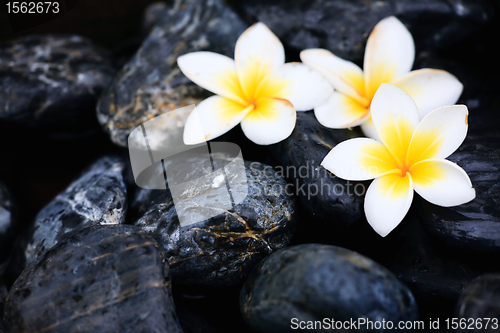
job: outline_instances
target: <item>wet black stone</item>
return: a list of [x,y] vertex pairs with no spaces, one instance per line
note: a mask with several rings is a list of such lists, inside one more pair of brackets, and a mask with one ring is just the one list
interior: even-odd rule
[[338,1],[312,0],[289,1],[283,0],[233,1],[234,4],[244,18],[250,23],[258,21],[264,22],[287,45],[300,51],[307,48],[325,48],[342,58],[361,63],[363,58],[366,41],[369,34],[377,23],[382,19],[388,16],[395,15],[407,26],[413,35],[418,51],[446,47],[458,41],[484,25],[490,20],[492,11],[490,7],[483,1],[463,0],[422,0],[418,1],[408,0],[396,0],[372,1],[358,0],[354,1],[342,0]]
[[120,158],[112,156],[107,156],[98,160],[86,169],[65,191],[61,193],[39,212],[36,217],[31,229],[31,235],[27,237],[28,243],[24,249],[24,253],[28,264],[76,230],[96,224],[120,224],[124,222],[127,208],[127,191],[124,181],[125,162]]
[[291,318],[296,318],[300,321],[321,320],[325,318],[333,318],[337,321],[341,321],[360,318],[367,318],[373,321],[385,319],[386,321],[413,320],[418,318],[417,306],[411,293],[405,285],[386,269],[369,259],[355,252],[337,246],[314,244],[304,244],[286,248],[271,255],[260,263],[249,276],[242,289],[240,297],[240,307],[245,320],[255,329],[262,332],[291,332]]
[[[174,282],[184,284],[194,284],[215,286],[235,284],[240,282],[261,259],[270,253],[288,245],[295,227],[295,199],[285,191],[286,182],[269,166],[255,162],[245,162],[248,187],[248,196],[231,210],[220,209],[220,215],[189,225],[181,226],[170,194],[166,191],[140,189],[137,193],[131,205],[142,217],[134,223],[152,235],[165,250],[167,259],[170,264]],[[187,179],[194,179],[196,174],[205,172],[212,167],[207,160],[194,157],[183,162],[193,169],[186,175]],[[207,196],[203,200],[192,203],[193,207],[214,207],[214,198]],[[199,188],[191,188],[182,194],[182,200],[189,205],[191,196]],[[219,160],[214,158],[215,163]]]
[[492,26],[482,30],[466,41],[468,52],[461,54],[464,46],[459,45],[442,54],[430,53],[423,53],[418,56],[415,62],[415,68],[434,68],[446,70],[456,76],[464,86],[464,90],[457,103],[466,105],[469,109],[467,142],[472,138],[486,147],[500,148],[500,132],[498,128],[500,124],[500,114],[498,110],[500,103],[500,96],[497,88],[500,84],[500,77],[498,69],[489,65],[494,58],[486,58],[480,61],[470,59],[470,54],[483,54],[487,57],[493,57],[493,48],[490,42],[489,31],[497,31],[498,27]]
[[346,181],[335,176],[319,164],[335,145],[348,139],[360,136],[359,130],[337,130],[324,127],[316,120],[313,112],[298,112],[295,129],[292,134],[285,140],[269,147],[271,153],[275,158],[276,169],[295,186],[295,192],[307,213],[318,220],[322,220],[335,225],[340,229],[345,229],[366,221],[364,215],[364,195],[370,182]]
[[3,262],[8,257],[16,235],[17,230],[16,223],[16,217],[17,213],[15,207],[12,196],[10,192],[6,187],[6,186],[0,183],[0,262]]
[[500,269],[500,265],[494,256],[482,256],[480,260],[476,254],[451,247],[437,240],[425,231],[416,213],[417,207],[413,207],[398,227],[385,238],[378,237],[364,244],[356,244],[356,250],[363,254],[368,256],[388,269],[409,287],[418,302],[422,318],[426,318],[438,316],[451,317],[453,308],[462,292],[474,278],[484,273],[493,272]]
[[480,140],[469,139],[455,153],[448,157],[450,161],[455,162],[467,172],[476,191],[476,198],[470,202],[462,205],[451,207],[442,207],[434,205],[420,198],[417,199],[419,204],[418,209],[423,225],[431,234],[447,244],[470,250],[486,252],[500,252],[500,150],[483,146]]
[[164,257],[155,240],[132,226],[121,225],[117,226],[93,226],[85,229],[60,242],[57,246],[47,252],[31,265],[26,268],[10,290],[5,307],[5,319],[8,332],[26,331],[65,332],[182,332],[177,320],[174,305],[171,298],[171,285],[168,265],[164,261]]
[[94,45],[89,39],[75,35],[34,35],[20,38],[0,45],[0,121],[7,121],[25,125],[64,128],[68,126],[76,127],[92,121],[93,117],[92,111],[102,90],[111,82],[114,72],[110,54]]
[[176,62],[179,56],[192,51],[207,50],[227,55],[233,57],[236,40],[247,26],[222,0],[209,1],[189,0],[170,4],[166,13],[154,27],[136,54],[117,75],[113,82],[100,99],[97,112],[99,122],[110,136],[112,141],[121,146],[127,146],[127,137],[136,126],[161,114],[185,106],[198,103],[211,94],[194,84],[181,73]]
[[[456,332],[497,332],[500,327],[500,274],[486,274],[474,279],[463,293],[456,307],[456,318],[465,318],[467,323],[466,327],[469,327],[473,329],[460,329]],[[481,319],[482,326],[480,330],[476,325],[477,319]],[[486,329],[486,318],[491,318]],[[468,325],[472,323],[472,327]]]

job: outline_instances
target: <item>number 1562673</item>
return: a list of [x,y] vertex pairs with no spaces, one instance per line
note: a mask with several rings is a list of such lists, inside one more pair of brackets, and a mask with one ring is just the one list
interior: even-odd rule
[[37,2],[7,2],[7,8],[8,14],[16,14],[20,13],[25,14],[46,14],[51,13],[56,14],[60,12],[60,6],[58,2],[44,2],[41,1]]

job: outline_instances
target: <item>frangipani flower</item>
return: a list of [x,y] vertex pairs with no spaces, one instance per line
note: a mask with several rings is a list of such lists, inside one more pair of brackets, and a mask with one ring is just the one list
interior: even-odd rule
[[353,63],[342,59],[323,49],[310,49],[302,51],[300,55],[302,61],[324,75],[336,90],[325,103],[315,109],[315,116],[322,125],[331,128],[348,128],[360,125],[366,136],[377,138],[373,124],[370,118],[370,104],[375,93],[382,83],[391,83],[403,89],[413,98],[419,109],[421,118],[432,110],[443,105],[451,105],[456,103],[463,90],[463,85],[452,75],[445,71],[436,69],[421,69],[410,72],[414,62],[415,50],[413,39],[410,33],[402,23],[395,17],[391,16],[382,20],[375,26],[368,39],[364,57],[364,71]]
[[333,91],[331,85],[318,73],[301,63],[285,63],[285,55],[283,46],[277,37],[263,23],[256,23],[245,31],[237,40],[234,60],[226,56],[211,52],[194,52],[179,57],[177,61],[180,69],[194,83],[216,94],[199,103],[187,120],[184,131],[184,143],[195,144],[215,138],[225,133],[240,123],[244,134],[255,143],[265,145],[276,143],[288,137],[294,129],[297,111],[309,110],[323,103]]
[[338,177],[349,180],[366,180],[376,178],[370,185],[366,193],[364,206],[365,214],[369,223],[377,233],[384,237],[392,231],[402,220],[410,208],[414,190],[424,199],[436,205],[447,207],[463,204],[475,198],[475,191],[468,176],[462,168],[445,159],[461,145],[467,133],[468,111],[465,105],[445,106],[430,112],[419,123],[419,114],[416,104],[406,92],[394,85],[382,84],[372,100],[371,111],[374,127],[381,141],[368,138],[355,138],[340,143],[330,151],[321,164]]

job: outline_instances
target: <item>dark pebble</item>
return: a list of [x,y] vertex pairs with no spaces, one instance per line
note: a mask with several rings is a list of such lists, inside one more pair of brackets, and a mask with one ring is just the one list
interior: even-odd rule
[[500,252],[500,150],[483,146],[480,141],[471,139],[466,142],[452,155],[448,159],[462,167],[468,174],[476,191],[476,198],[468,203],[452,207],[441,207],[432,204],[418,197],[418,209],[423,225],[435,237],[449,245],[480,252]]
[[168,266],[155,240],[132,226],[122,225],[118,226],[91,226],[64,240],[23,271],[10,290],[5,307],[5,319],[9,332],[158,332],[173,333],[182,331],[178,323],[171,297],[171,285]]
[[268,25],[285,44],[299,50],[310,48],[326,48],[341,58],[362,63],[366,41],[369,34],[373,28],[381,19],[393,15],[397,17],[408,27],[414,38],[417,50],[427,50],[447,47],[476,31],[490,21],[492,10],[486,3],[472,0],[450,1],[445,0],[425,1],[402,0],[370,1],[359,0],[355,1],[345,0],[332,1],[324,0],[301,0],[292,2],[284,0],[232,1],[232,2],[249,22],[261,21]]
[[366,222],[364,214],[364,195],[370,182],[363,182],[347,181],[337,177],[320,165],[326,155],[339,143],[361,135],[359,131],[329,129],[319,124],[315,117],[313,112],[298,112],[296,126],[292,134],[285,140],[269,147],[271,153],[275,158],[274,162],[279,173],[289,180],[295,186],[294,190],[306,212],[315,219],[325,221],[341,229],[345,229]]
[[29,241],[25,250],[26,260],[28,264],[76,230],[96,224],[105,225],[124,223],[127,206],[127,191],[124,181],[124,175],[125,163],[121,158],[110,156],[98,160],[81,173],[80,177],[70,184],[68,188],[57,196],[46,206],[37,215],[31,229],[32,234],[28,237]]
[[[227,285],[239,283],[262,258],[274,251],[288,245],[295,228],[295,203],[293,197],[285,192],[286,181],[271,167],[257,162],[245,162],[248,194],[242,202],[229,209],[222,208],[210,191],[200,193],[200,187],[189,187],[175,204],[188,212],[192,212],[192,218],[198,218],[197,211],[213,210],[217,213],[212,217],[193,224],[181,226],[171,196],[168,191],[140,189],[130,205],[140,217],[134,224],[151,234],[165,250],[167,259],[170,264],[174,282],[184,284],[197,284],[214,286]],[[197,174],[205,174],[211,169],[210,160],[193,157],[182,162],[192,169],[185,175],[189,179],[195,179]],[[214,157],[214,164],[223,161],[224,156]],[[199,196],[195,201],[191,201],[193,195]],[[235,176],[234,181],[242,181]]]
[[112,65],[111,55],[106,51],[99,48],[86,38],[74,35],[34,35],[20,38],[0,45],[0,120],[37,127],[44,126],[59,128],[76,127],[93,121],[92,111],[102,90],[111,82],[114,72]]
[[[424,230],[421,222],[416,215],[416,206],[394,231],[385,238],[377,238],[366,244],[357,244],[361,253],[369,256],[388,269],[408,286],[417,300],[423,318],[440,315],[449,317],[453,315],[452,310],[460,295],[471,281],[482,273],[490,272],[500,269],[500,265],[494,256],[485,256],[479,261],[478,256],[468,251],[460,251],[437,240]],[[483,261],[489,264],[484,265]]]
[[[298,321],[321,321],[325,318],[333,318],[337,321],[349,321],[353,319],[364,318],[374,321],[385,321],[414,320],[418,318],[417,306],[410,290],[386,269],[369,259],[355,252],[337,246],[314,244],[304,244],[287,248],[272,254],[258,265],[252,272],[243,286],[240,297],[240,307],[245,320],[256,330],[262,332],[291,332],[292,323],[291,319],[296,317]],[[358,330],[363,331],[365,327],[358,327]]]
[[[458,329],[457,332],[497,332],[500,328],[500,274],[486,274],[474,279],[463,293],[457,305],[455,318],[462,318],[465,325],[465,329]],[[490,320],[485,319],[490,317]]]

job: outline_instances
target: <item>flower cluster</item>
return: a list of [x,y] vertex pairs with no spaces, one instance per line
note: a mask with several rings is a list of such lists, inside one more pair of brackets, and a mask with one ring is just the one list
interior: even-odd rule
[[262,23],[254,24],[241,35],[236,43],[235,60],[213,52],[193,52],[178,58],[179,69],[192,81],[215,94],[200,103],[187,118],[184,131],[184,143],[197,144],[220,136],[240,123],[245,135],[253,142],[262,145],[274,144],[287,138],[294,129],[297,111],[313,110],[319,123],[330,128],[349,128],[360,125],[367,138],[356,138],[338,144],[323,160],[322,166],[340,178],[353,181],[374,179],[366,192],[364,210],[369,223],[380,236],[387,236],[403,219],[411,206],[414,191],[429,202],[442,206],[460,205],[474,199],[475,191],[467,174],[457,165],[445,159],[459,147],[465,138],[468,124],[468,111],[465,105],[454,105],[463,91],[463,85],[451,73],[436,69],[421,69],[411,71],[415,55],[415,49],[412,35],[399,20],[391,16],[380,21],[369,36],[364,57],[363,70],[354,63],[344,60],[323,49],[309,49],[301,52],[300,57],[303,63],[285,63],[284,49],[278,38]]

